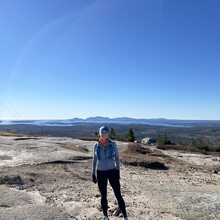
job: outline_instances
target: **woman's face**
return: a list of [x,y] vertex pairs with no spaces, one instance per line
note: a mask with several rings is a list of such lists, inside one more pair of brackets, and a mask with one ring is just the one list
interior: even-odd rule
[[103,139],[107,139],[108,137],[108,132],[104,131],[101,131],[101,138]]

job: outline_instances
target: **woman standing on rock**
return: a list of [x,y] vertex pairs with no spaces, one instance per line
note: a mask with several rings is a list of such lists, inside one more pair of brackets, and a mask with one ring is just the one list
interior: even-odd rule
[[120,187],[120,164],[118,151],[117,144],[113,141],[108,138],[108,134],[109,132],[107,127],[103,126],[99,129],[100,137],[98,142],[94,146],[94,151],[92,167],[92,178],[94,183],[98,182],[98,187],[101,194],[101,204],[103,211],[104,216],[104,220],[109,220],[107,212],[108,207],[107,196],[107,186],[108,180],[113,189],[114,193],[124,217],[124,220],[128,220],[126,210],[124,199],[122,197]]

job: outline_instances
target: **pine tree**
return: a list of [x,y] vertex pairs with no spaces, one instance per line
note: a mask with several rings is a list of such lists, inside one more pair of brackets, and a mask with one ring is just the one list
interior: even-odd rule
[[130,142],[134,142],[135,140],[135,138],[133,130],[130,128],[130,129],[127,136],[127,140]]
[[117,135],[116,134],[113,128],[110,129],[109,138],[115,140],[116,140]]

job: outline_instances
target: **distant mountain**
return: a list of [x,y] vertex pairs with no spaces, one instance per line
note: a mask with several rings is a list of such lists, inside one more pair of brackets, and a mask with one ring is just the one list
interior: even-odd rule
[[79,122],[86,123],[109,123],[126,124],[145,124],[156,125],[171,126],[179,122],[179,120],[171,120],[162,118],[150,119],[140,119],[125,117],[110,118],[106,117],[97,116],[95,117],[91,117],[84,119],[79,118],[75,118],[68,120],[72,123],[81,123]]
[[140,119],[125,117],[109,118],[107,117],[97,116],[95,117],[91,117],[84,119],[78,118],[74,118],[69,120],[70,123],[99,123],[108,124],[112,123],[123,124],[144,124],[161,126],[176,127],[184,127],[197,124],[197,125],[200,124],[216,123],[220,123],[220,121],[218,120],[185,120],[171,119],[159,118],[143,119],[145,118]]

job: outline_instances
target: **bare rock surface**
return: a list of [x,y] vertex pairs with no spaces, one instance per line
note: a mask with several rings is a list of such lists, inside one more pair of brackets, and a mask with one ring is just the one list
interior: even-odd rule
[[[91,182],[91,175],[92,149],[95,142],[78,140],[70,138],[42,137],[30,137],[0,136],[0,220],[45,220],[58,220],[83,219],[88,220],[103,219],[100,209],[100,197],[97,186]],[[126,202],[129,219],[148,220],[161,220],[200,219],[205,220],[220,219],[220,190],[219,157],[206,156],[205,163],[201,163],[202,160],[200,156],[192,155],[188,153],[176,156],[178,152],[168,151],[160,151],[154,147],[143,152],[138,153],[126,151],[128,143],[118,142],[121,158],[121,188],[123,196]],[[110,219],[114,220],[122,218],[113,215],[114,209],[117,205],[112,189],[108,185],[108,195]],[[163,169],[159,166],[148,166],[155,163],[164,165],[168,169]],[[213,172],[212,166],[213,166],[217,172]]]

